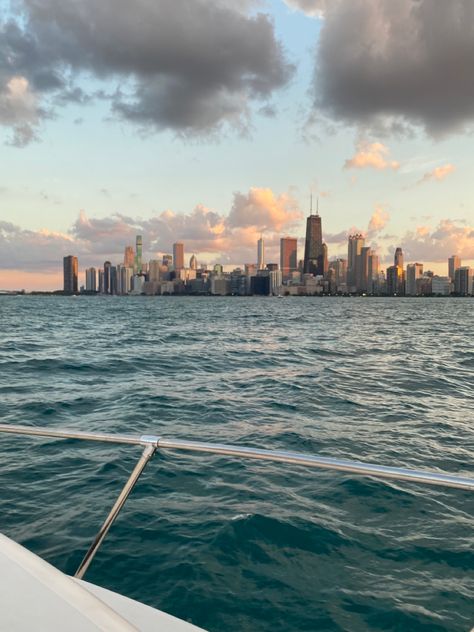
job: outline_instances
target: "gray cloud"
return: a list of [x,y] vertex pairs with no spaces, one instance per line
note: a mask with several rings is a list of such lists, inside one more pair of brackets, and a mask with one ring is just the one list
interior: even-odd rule
[[[172,129],[186,135],[207,134],[227,123],[238,128],[245,124],[252,101],[266,103],[275,90],[286,85],[295,69],[287,60],[281,44],[276,38],[272,21],[263,13],[245,13],[245,6],[235,10],[227,0],[137,0],[132,3],[127,0],[84,0],[72,3],[59,0],[18,0],[23,14],[15,21],[12,17],[0,24],[0,85],[15,76],[25,77],[37,97],[51,96],[56,107],[70,102],[87,103],[94,95],[87,95],[79,83],[85,76],[114,83],[116,88],[108,92],[113,112],[120,117],[155,130]],[[0,123],[11,124],[4,116]]]
[[[472,0],[452,0],[445,2],[426,0],[335,0],[327,3],[318,47],[314,79],[314,107],[318,114],[379,133],[386,132],[404,132],[419,126],[435,137],[462,130],[471,125],[474,119],[474,5]],[[295,0],[290,4],[297,4],[304,10],[314,3]],[[324,6],[316,2],[314,6]]]

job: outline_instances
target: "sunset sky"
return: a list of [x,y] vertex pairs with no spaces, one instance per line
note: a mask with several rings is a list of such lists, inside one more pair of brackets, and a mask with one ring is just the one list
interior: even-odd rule
[[404,248],[406,262],[420,261],[436,272],[447,274],[446,258],[456,252],[466,264],[474,265],[474,3],[470,0],[288,0],[232,2],[228,0],[0,0],[0,289],[56,289],[61,286],[62,256],[76,253],[81,268],[122,260],[124,247],[141,233],[147,259],[171,250],[173,241],[184,241],[187,258],[194,252],[200,261],[238,265],[256,260],[256,241],[262,232],[267,242],[267,260],[278,261],[279,237],[288,235],[303,237],[311,190],[318,201],[330,258],[347,254],[347,233],[362,230],[385,262],[392,261],[395,246]]

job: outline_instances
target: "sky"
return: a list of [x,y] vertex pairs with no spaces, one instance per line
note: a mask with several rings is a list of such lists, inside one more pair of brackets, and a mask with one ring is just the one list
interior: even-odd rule
[[256,241],[263,234],[268,260],[279,262],[279,237],[297,235],[302,258],[305,217],[309,213],[310,195],[318,202],[330,258],[347,255],[347,234],[362,231],[387,266],[397,245],[403,247],[406,263],[418,261],[437,273],[447,274],[447,257],[458,253],[465,265],[474,265],[474,171],[473,152],[474,94],[474,3],[470,0],[396,0],[191,0],[0,0],[0,289],[60,289],[63,255],[78,255],[80,269],[122,260],[124,248],[142,233],[146,259],[172,251],[173,241],[184,241],[186,257],[196,254],[199,262],[239,265],[256,260]]

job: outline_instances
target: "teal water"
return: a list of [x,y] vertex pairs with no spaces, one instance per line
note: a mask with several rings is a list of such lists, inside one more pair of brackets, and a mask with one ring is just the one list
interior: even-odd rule
[[[95,431],[147,433],[302,452],[473,475],[474,433],[474,349],[472,341],[474,300],[467,299],[209,298],[1,297],[0,302],[0,422],[75,428]],[[85,577],[90,581],[138,599],[212,631],[348,630],[467,631],[473,624],[473,495],[468,492],[370,479],[276,464],[248,462],[206,455],[179,455],[170,451],[153,458]],[[68,573],[73,573],[139,455],[140,448],[0,436],[0,530]]]

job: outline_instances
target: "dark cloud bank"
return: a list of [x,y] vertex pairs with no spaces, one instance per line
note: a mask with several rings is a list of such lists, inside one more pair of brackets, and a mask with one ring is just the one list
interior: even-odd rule
[[[84,103],[101,96],[109,98],[114,114],[141,125],[157,129],[172,129],[186,135],[212,132],[226,122],[237,127],[245,126],[250,104],[255,100],[266,104],[274,91],[287,84],[294,70],[276,37],[271,19],[263,13],[247,14],[222,0],[88,0],[71,2],[60,0],[19,0],[17,17],[5,16],[0,23],[0,122],[13,128],[19,144],[27,138],[25,126],[33,130],[44,117],[51,114],[43,104],[48,102],[50,109],[71,102]],[[118,88],[110,95],[86,94],[78,82],[86,76],[115,82]],[[12,77],[22,77],[27,83],[12,92]]]
[[431,0],[336,0],[329,2],[302,0],[291,1],[307,12],[309,7],[324,9],[324,22],[317,54],[314,78],[314,108],[332,119],[381,132],[407,131],[407,127],[421,126],[432,136],[439,137],[448,133],[461,131],[472,124],[474,117],[474,3],[470,0],[450,0],[446,2]]
[[[87,0],[72,2],[61,0],[16,0],[16,12],[0,16],[0,124],[13,129],[11,143],[22,147],[35,138],[39,124],[69,102],[84,104],[101,97],[109,100],[113,114],[149,130],[171,129],[184,136],[214,133],[226,124],[241,129],[246,127],[252,102],[259,102],[260,112],[275,112],[270,101],[276,90],[287,85],[294,71],[268,15],[254,11],[253,0],[237,3],[226,0]],[[377,133],[404,132],[420,127],[436,138],[471,127],[474,116],[474,1],[465,0],[286,0],[289,5],[323,19],[314,65],[312,116],[316,121],[325,118]],[[84,77],[111,82],[117,89],[86,93]]]

